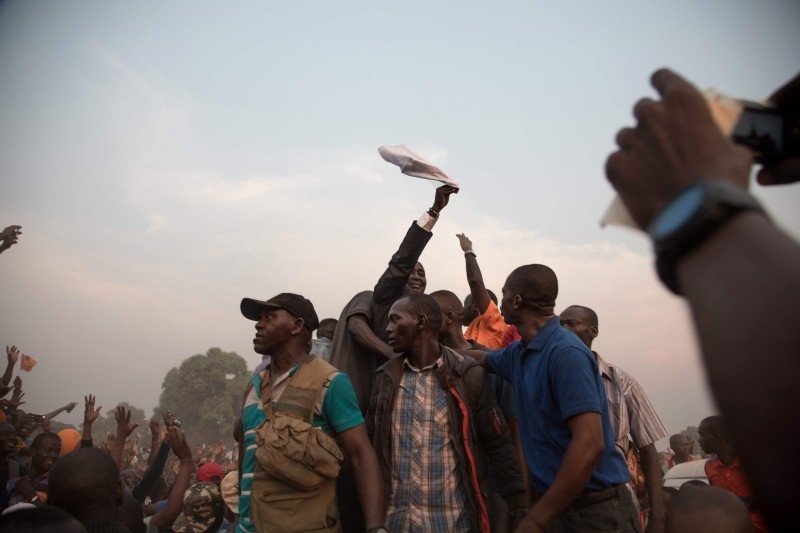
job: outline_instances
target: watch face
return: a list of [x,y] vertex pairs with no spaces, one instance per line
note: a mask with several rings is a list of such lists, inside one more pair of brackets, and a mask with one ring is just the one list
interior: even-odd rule
[[651,225],[649,232],[654,241],[666,237],[679,228],[696,213],[703,202],[705,191],[703,188],[693,186],[679,194],[679,196],[671,201],[656,218]]

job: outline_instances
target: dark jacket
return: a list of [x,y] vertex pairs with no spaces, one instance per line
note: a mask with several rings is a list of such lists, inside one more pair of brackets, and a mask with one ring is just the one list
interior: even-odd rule
[[[448,394],[449,419],[456,453],[462,468],[461,474],[466,486],[468,509],[472,530],[489,532],[493,518],[491,508],[495,491],[486,474],[485,457],[489,458],[499,489],[509,508],[525,506],[525,491],[517,455],[505,420],[497,405],[484,371],[473,359],[467,358],[448,348],[440,345],[443,351],[443,364],[435,370],[439,382]],[[388,362],[377,369],[375,383],[366,417],[367,428],[381,468],[387,502],[391,492],[392,414],[399,383],[402,375],[404,355]]]

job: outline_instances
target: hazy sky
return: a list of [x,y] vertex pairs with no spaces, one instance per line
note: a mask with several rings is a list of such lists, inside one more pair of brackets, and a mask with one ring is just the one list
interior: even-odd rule
[[[20,243],[0,256],[0,345],[15,344],[40,362],[24,379],[28,412],[43,412],[75,400],[81,407],[61,421],[80,423],[84,395],[92,391],[106,410],[124,399],[151,412],[166,372],[187,357],[215,346],[241,354],[253,368],[260,358],[252,350],[253,325],[238,312],[241,297],[267,298],[283,291],[299,292],[312,299],[320,317],[337,316],[353,293],[372,288],[411,221],[432,204],[433,185],[402,175],[378,156],[378,145],[407,143],[463,184],[444,213],[423,256],[431,290],[449,289],[464,297],[468,291],[456,232],[471,237],[488,286],[498,292],[509,271],[522,264],[544,262],[558,273],[561,289],[557,310],[576,303],[593,307],[601,318],[596,350],[640,380],[671,433],[681,430],[713,412],[685,304],[662,288],[654,275],[650,245],[643,235],[620,227],[601,229],[597,223],[613,195],[602,170],[617,130],[632,122],[631,109],[638,97],[654,95],[647,80],[654,69],[668,65],[701,86],[752,99],[763,98],[798,71],[800,5],[797,1],[549,2],[168,2],[33,2],[21,0],[0,2],[0,226],[23,225]],[[783,227],[800,238],[800,186],[769,190],[753,188]]]

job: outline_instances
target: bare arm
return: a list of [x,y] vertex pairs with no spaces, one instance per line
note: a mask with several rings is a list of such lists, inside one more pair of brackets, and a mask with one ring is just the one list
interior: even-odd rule
[[380,355],[385,359],[391,359],[397,356],[391,347],[375,335],[364,315],[357,314],[349,317],[347,320],[348,331],[358,343],[373,352]]
[[85,407],[84,420],[82,434],[82,441],[86,441],[91,442],[93,438],[92,433],[92,426],[94,422],[99,416],[102,406],[95,408],[96,399],[94,395],[90,394],[85,397]]
[[111,455],[117,465],[119,471],[123,471],[123,455],[125,440],[133,431],[139,425],[130,423],[131,410],[126,410],[123,406],[118,406],[115,412],[115,416],[117,423],[117,430],[115,439],[112,446]]
[[12,378],[13,373],[13,369],[19,358],[19,349],[15,346],[6,346],[7,359],[8,363],[4,373],[1,378],[3,384],[10,386]]
[[662,471],[657,456],[657,451],[654,444],[650,444],[638,449],[646,484],[650,506],[647,533],[663,533],[665,525],[665,511],[663,503],[662,478]]
[[77,402],[71,402],[59,408],[44,415],[45,420],[51,420],[60,413],[65,411],[69,413],[78,405]]
[[533,532],[542,531],[554,521],[559,515],[584,489],[596,467],[604,450],[601,414],[593,412],[586,412],[574,416],[566,421],[573,436],[550,488],[546,491],[517,528],[517,532]]
[[367,435],[366,427],[363,423],[339,434],[340,439],[351,461],[360,501],[364,516],[364,522],[367,529],[378,527],[384,525],[384,501],[383,486],[376,456]]
[[153,516],[150,523],[161,531],[171,525],[182,511],[184,494],[189,486],[194,467],[191,450],[182,431],[172,426],[167,433],[166,439],[175,454],[179,458],[180,463],[176,478],[164,508]]
[[479,314],[483,314],[489,306],[490,298],[484,283],[481,271],[474,253],[471,240],[463,233],[456,235],[458,239],[465,258],[467,279],[472,297],[478,308]]
[[[797,303],[800,299],[800,246],[764,216],[750,212],[736,214],[676,264],[677,281],[690,306],[710,384],[716,403],[728,422],[739,455],[762,506],[773,525],[796,525],[800,519],[795,503],[800,499],[800,487],[796,481],[800,460],[790,439],[785,438],[786,421],[800,419],[800,393],[795,380],[800,371],[800,331],[797,327]],[[606,174],[639,226],[645,228],[679,191],[704,179],[722,181],[746,189],[752,164],[752,154],[720,135],[700,92],[674,72],[659,70],[650,79],[662,98],[659,102],[643,98],[634,108],[638,126],[621,130],[616,137],[619,148],[606,162]],[[761,183],[786,183],[800,180],[800,159],[793,158],[763,168],[758,177]],[[800,107],[800,76],[776,92],[771,99],[780,109],[797,111]]]

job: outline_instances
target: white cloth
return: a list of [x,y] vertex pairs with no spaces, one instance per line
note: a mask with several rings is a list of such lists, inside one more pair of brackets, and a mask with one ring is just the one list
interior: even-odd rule
[[405,144],[395,146],[383,145],[378,150],[383,159],[390,163],[397,165],[404,174],[416,177],[440,182],[460,189],[460,185],[455,180],[443,171],[430,163]]

